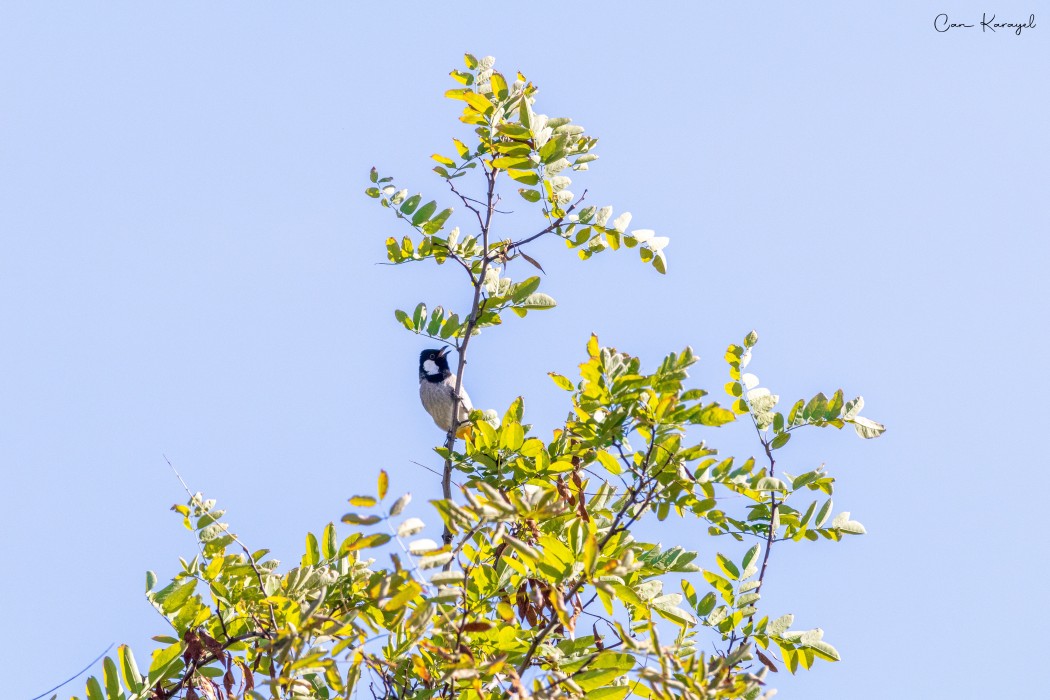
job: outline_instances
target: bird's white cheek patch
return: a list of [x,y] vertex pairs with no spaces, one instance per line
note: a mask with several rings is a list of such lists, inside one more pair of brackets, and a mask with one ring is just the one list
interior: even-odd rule
[[428,360],[424,361],[423,367],[426,374],[431,375],[437,375],[441,373],[441,372],[436,363],[432,360]]

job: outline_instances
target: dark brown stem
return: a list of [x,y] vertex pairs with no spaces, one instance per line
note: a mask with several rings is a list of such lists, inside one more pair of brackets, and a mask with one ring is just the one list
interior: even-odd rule
[[574,211],[584,200],[587,194],[586,189],[577,200],[565,211],[564,215],[553,222],[543,230],[526,238],[510,244],[506,247],[505,254],[509,255],[512,251],[545,235],[561,227],[566,217]]
[[[484,216],[477,211],[481,228],[483,247],[482,267],[474,285],[473,301],[461,341],[458,346],[458,360],[452,410],[452,424],[446,438],[445,447],[447,452],[442,479],[442,492],[444,500],[451,500],[452,451],[454,447],[459,426],[458,412],[467,357],[467,349],[473,333],[477,326],[483,303],[481,294],[491,260],[489,253],[489,235],[494,206],[494,190],[498,170],[494,169],[490,170],[486,169],[486,177],[488,184],[486,200],[488,204]],[[447,523],[443,529],[442,540],[445,545],[451,545],[453,535]]]
[[[759,573],[758,584],[753,592],[757,594],[761,592],[765,577],[772,547],[776,540],[776,520],[778,505],[774,491],[770,491],[770,502],[769,525],[767,532],[765,549]],[[765,439],[759,430],[759,439],[762,444],[769,463],[769,473],[770,477],[774,476],[775,466],[775,459],[772,454],[770,442]],[[732,652],[735,639],[735,631],[730,640],[727,656]],[[743,635],[740,641],[741,646],[747,643],[750,633]],[[753,625],[754,613],[748,619],[748,624]],[[756,423],[756,432],[758,427]]]

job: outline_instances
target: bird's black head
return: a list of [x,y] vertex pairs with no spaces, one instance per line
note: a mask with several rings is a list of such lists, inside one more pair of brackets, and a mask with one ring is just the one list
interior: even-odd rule
[[419,377],[421,381],[425,379],[435,383],[440,382],[451,375],[451,371],[448,364],[447,357],[449,350],[447,347],[439,350],[435,349],[430,349],[422,351],[420,355],[419,368]]

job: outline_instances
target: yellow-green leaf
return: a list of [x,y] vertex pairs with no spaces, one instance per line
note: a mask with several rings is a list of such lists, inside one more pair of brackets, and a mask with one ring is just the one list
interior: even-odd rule
[[127,645],[120,645],[118,648],[118,654],[120,661],[121,674],[125,685],[131,692],[139,692],[144,686],[142,676],[138,668],[131,650]]
[[183,649],[181,642],[177,642],[164,649],[158,649],[153,652],[151,665],[149,670],[149,674],[151,678],[157,673],[165,669],[168,665],[181,656]]
[[574,387],[571,381],[566,377],[560,374],[552,372],[548,372],[548,374],[557,386],[567,391],[572,391]]
[[421,593],[422,590],[419,584],[414,580],[409,580],[395,595],[382,606],[385,611],[394,611],[398,610]]
[[308,533],[306,537],[306,552],[304,555],[304,564],[311,566],[316,565],[321,559],[317,537],[312,533]]
[[500,436],[500,447],[504,449],[517,450],[523,445],[524,439],[524,430],[520,423],[513,422],[502,429]]
[[590,357],[594,358],[598,357],[599,353],[599,344],[598,339],[596,335],[592,334],[589,339],[587,343],[587,350]]
[[161,603],[161,608],[164,613],[169,615],[181,608],[191,596],[197,583],[197,579],[191,579],[175,588]]
[[495,96],[499,99],[505,99],[508,95],[508,85],[505,78],[499,72],[493,72],[490,81],[492,90]]

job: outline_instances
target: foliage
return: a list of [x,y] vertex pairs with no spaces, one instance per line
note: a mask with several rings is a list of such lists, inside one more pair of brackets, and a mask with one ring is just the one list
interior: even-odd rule
[[[392,498],[388,475],[381,471],[374,491],[350,498],[354,511],[308,535],[299,566],[283,569],[265,550],[252,552],[231,532],[215,502],[197,494],[175,509],[199,542],[199,551],[164,588],[148,573],[146,597],[171,626],[143,673],[125,645],[86,686],[89,700],[160,698],[342,698],[368,689],[375,698],[444,698],[759,698],[781,664],[791,673],[840,656],[818,630],[794,630],[792,616],[762,609],[761,596],[772,550],[780,543],[839,539],[864,533],[864,526],[832,508],[833,477],[822,468],[792,475],[776,468],[778,451],[803,428],[853,428],[863,438],[878,437],[884,426],[859,415],[864,401],[820,393],[778,412],[779,399],[745,371],[758,337],[754,332],[726,350],[728,406],[688,383],[688,370],[697,360],[690,347],[668,355],[651,371],[639,359],[589,338],[577,378],[550,375],[567,394],[568,418],[549,438],[533,434],[520,396],[501,414],[473,413],[461,444],[454,425],[436,452],[445,460],[444,498],[431,502],[445,529],[442,543],[426,537],[421,519],[402,515],[410,497]],[[461,382],[470,340],[484,328],[499,325],[507,309],[519,316],[555,306],[535,275],[512,281],[505,268],[515,258],[543,270],[526,246],[544,236],[558,236],[584,260],[608,249],[639,248],[641,260],[664,273],[666,239],[645,230],[628,231],[629,213],[612,219],[612,207],[584,207],[564,172],[586,170],[598,141],[569,120],[535,113],[536,88],[519,73],[513,84],[493,69],[493,59],[468,57],[447,97],[464,102],[461,121],[476,128],[470,144],[454,139],[455,156],[434,155],[435,170],[468,212],[472,233],[447,228],[454,211],[399,187],[373,169],[367,193],[411,228],[414,234],[385,242],[389,263],[452,262],[470,280],[470,306],[459,314],[423,304],[395,316],[407,329],[457,348]],[[683,520],[678,531],[703,532],[754,543],[740,556],[640,541],[635,527],[644,518]],[[516,194],[538,208],[542,223],[522,238],[496,240],[491,228],[505,181]],[[720,458],[709,442],[716,428],[747,417],[762,448],[759,459]],[[458,182],[476,174],[483,185],[478,198],[459,192]],[[381,566],[373,555],[389,553],[391,566]],[[464,482],[457,494],[451,490],[453,472]]]

